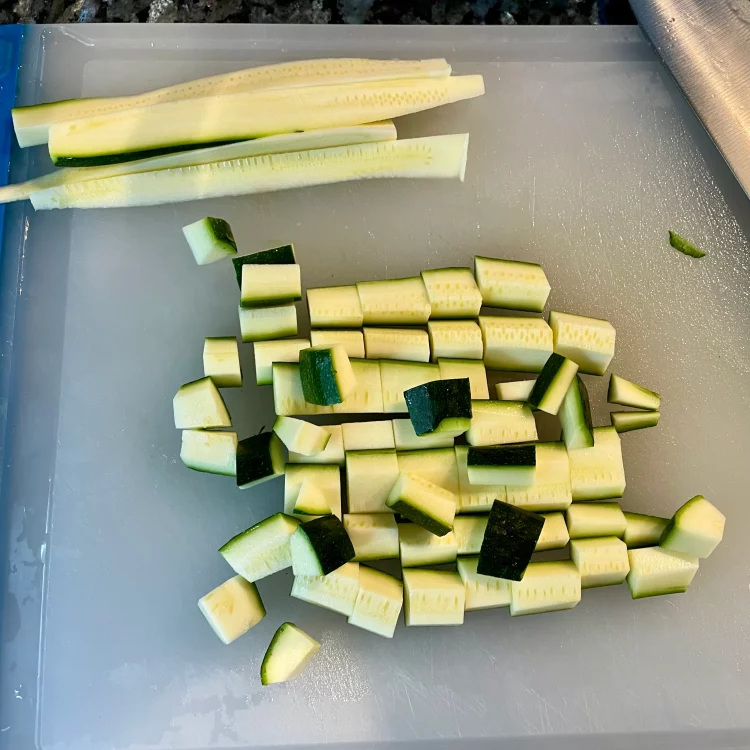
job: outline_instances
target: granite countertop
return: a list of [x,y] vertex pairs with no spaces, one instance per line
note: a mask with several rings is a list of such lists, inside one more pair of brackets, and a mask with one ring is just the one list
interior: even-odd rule
[[278,23],[467,24],[567,24],[636,23],[626,0],[0,0],[0,23],[151,22],[233,22]]

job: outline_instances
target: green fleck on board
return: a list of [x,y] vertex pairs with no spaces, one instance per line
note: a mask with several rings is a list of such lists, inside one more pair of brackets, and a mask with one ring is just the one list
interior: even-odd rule
[[670,230],[669,233],[669,241],[671,246],[675,249],[684,254],[694,258],[703,258],[706,254],[706,253],[675,232]]

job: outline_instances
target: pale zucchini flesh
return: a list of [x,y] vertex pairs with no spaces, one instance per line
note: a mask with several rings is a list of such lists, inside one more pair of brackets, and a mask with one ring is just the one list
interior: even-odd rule
[[330,433],[320,426],[291,417],[285,416],[278,416],[274,424],[273,430],[289,450],[305,455],[313,455],[324,450],[330,438]]
[[265,618],[266,612],[255,584],[238,575],[231,578],[198,600],[198,607],[214,631],[224,644],[229,644],[245,633]]
[[610,403],[641,409],[656,411],[660,410],[661,398],[659,394],[635,383],[627,380],[612,373],[610,377],[607,400]]
[[390,419],[383,421],[345,423],[341,426],[345,451],[372,450],[392,450],[396,448],[393,429],[393,423]]
[[367,359],[387,359],[404,361],[425,362],[430,362],[430,340],[426,331],[416,328],[365,327],[363,331],[366,354]]
[[383,411],[387,413],[408,413],[404,392],[412,388],[441,378],[438,365],[422,363],[406,362],[387,360],[381,360],[380,369],[382,389]]
[[417,436],[411,420],[407,419],[393,419],[392,426],[394,435],[395,447],[398,451],[421,450],[435,448],[449,448],[453,446],[454,442],[454,438],[451,434],[435,432],[421,436]]
[[220,218],[206,217],[182,228],[182,231],[198,265],[206,265],[226,258],[237,253],[237,247],[229,224]]
[[652,427],[657,426],[660,419],[660,411],[654,411],[642,412],[636,411],[631,411],[627,412],[610,412],[611,423],[618,433],[622,433]]
[[628,550],[630,570],[626,579],[633,599],[677,593],[684,593],[690,585],[699,567],[698,558],[685,555],[658,547],[647,547]]
[[353,613],[359,589],[360,565],[356,562],[348,562],[326,576],[295,576],[291,592],[291,596],[312,604],[340,613],[348,617]]
[[354,388],[344,399],[341,403],[332,405],[333,413],[350,414],[354,413],[365,414],[382,413],[384,409],[382,391],[381,371],[380,362],[362,359],[349,359],[355,380]]
[[408,568],[443,564],[455,562],[457,557],[457,540],[454,533],[450,532],[442,536],[437,536],[418,524],[412,523],[398,523],[398,530],[401,568]]
[[502,485],[475,485],[471,484],[468,477],[467,462],[468,446],[456,446],[455,450],[459,487],[457,513],[461,514],[476,513],[488,513],[495,500],[506,501],[506,487]]
[[346,468],[347,488],[350,513],[393,513],[386,503],[392,488],[399,476],[399,463],[395,451],[360,451],[346,453]]
[[483,361],[479,360],[438,358],[440,378],[447,380],[465,378],[469,379],[471,398],[475,400],[489,400],[489,389],[486,370]]
[[422,526],[437,536],[444,536],[452,530],[457,504],[457,499],[454,493],[415,474],[402,471],[390,492],[386,505],[395,512]]
[[333,413],[332,406],[324,406],[312,404],[306,401],[303,393],[299,367],[298,363],[291,363],[273,362],[272,367],[272,380],[274,399],[274,410],[277,415],[292,416],[306,416]]
[[293,511],[296,515],[311,516],[327,515],[333,512],[323,490],[316,484],[310,480],[304,480],[298,492]]
[[476,322],[467,320],[443,321],[432,321],[428,321],[429,345],[433,362],[439,361],[439,358],[477,360],[481,361],[483,357],[483,347],[481,330]]
[[345,463],[345,456],[343,444],[342,429],[341,425],[326,425],[321,427],[330,434],[330,438],[324,450],[319,453],[308,456],[304,456],[293,451],[289,451],[289,462],[295,464],[310,464],[333,465],[343,466]]
[[218,387],[242,387],[242,373],[239,355],[239,350],[236,338],[232,337],[206,338],[204,342],[203,357],[204,375],[211,378]]
[[538,436],[535,419],[528,404],[517,402],[472,400],[472,414],[471,425],[466,434],[467,443],[472,446],[486,446],[536,441]]
[[510,606],[511,600],[511,581],[491,576],[482,575],[477,572],[478,556],[468,556],[457,559],[457,570],[465,587],[465,611],[477,610]]
[[398,452],[397,459],[400,472],[412,473],[456,495],[459,489],[458,476],[458,466],[455,451],[449,448],[414,451]]
[[262,661],[260,672],[261,682],[264,686],[288,681],[298,677],[320,648],[320,644],[291,622],[285,622],[279,628],[274,635]]
[[614,427],[599,427],[593,429],[594,447],[568,450],[573,501],[599,500],[622,497],[626,486],[620,438]]
[[575,565],[569,561],[548,561],[546,562],[531,562],[526,569],[522,580],[511,582],[511,591],[510,614],[514,616],[571,609],[581,601],[581,577]]
[[625,533],[627,522],[622,511],[617,503],[573,503],[566,511],[566,521],[571,540],[576,539],[602,537],[622,537]]
[[228,476],[236,476],[236,464],[237,434],[233,432],[225,432],[201,430],[183,430],[180,458],[187,467],[197,471]]
[[464,623],[465,593],[464,583],[456,572],[413,569],[403,570],[405,625],[410,626],[428,626],[459,625]]
[[310,317],[310,324],[312,328],[357,328],[363,325],[363,312],[356,286],[346,286],[311,288],[307,290],[307,298]]
[[273,381],[273,362],[299,363],[299,351],[310,347],[311,341],[307,339],[298,338],[294,339],[268,340],[255,342],[253,347],[254,351],[256,378],[256,385],[271,385]]
[[550,311],[549,322],[553,335],[555,352],[574,361],[578,364],[581,373],[603,375],[614,356],[616,333],[615,329],[608,321],[555,311]]
[[364,566],[360,566],[359,590],[352,614],[348,617],[348,623],[387,638],[392,638],[396,627],[403,603],[403,585],[401,581],[383,572]]
[[540,312],[544,309],[551,287],[541,266],[537,264],[475,256],[475,277],[485,306],[535,312]]
[[553,351],[553,335],[550,327],[542,318],[521,317],[479,316],[479,325],[483,335],[484,353],[484,363],[488,369],[506,370],[517,372],[540,372]]
[[431,308],[424,283],[421,277],[406,278],[363,282],[359,282],[356,286],[362,308],[364,325],[415,325],[426,324],[430,316]]
[[251,342],[272,340],[286,337],[296,336],[298,332],[296,306],[291,303],[283,305],[258,308],[248,308],[238,307],[241,336],[243,342]]
[[623,538],[628,548],[637,548],[654,546],[658,545],[662,534],[668,524],[670,519],[643,514],[624,512],[627,525]]
[[663,532],[659,543],[661,547],[667,550],[698,558],[706,558],[711,555],[723,538],[726,518],[712,503],[702,496],[698,495],[686,502],[675,514]]
[[443,268],[423,271],[421,275],[426,288],[431,307],[430,319],[449,319],[472,318],[478,316],[482,302],[482,298],[473,275],[468,268]]
[[629,572],[630,568],[627,546],[620,538],[606,537],[570,540],[570,555],[581,576],[581,588],[591,588],[619,584],[624,582]]
[[488,520],[488,516],[484,514],[458,516],[454,519],[453,532],[456,538],[458,555],[478,555],[479,553],[486,529]]
[[340,469],[339,465],[309,464],[287,464],[285,468],[284,499],[284,512],[290,515],[295,513],[295,506],[301,489],[306,481],[312,484],[320,490],[331,513],[340,519],[342,515],[342,506]]
[[222,427],[231,427],[231,420],[225,404],[212,378],[205,377],[199,380],[188,383],[180,387],[173,400],[173,408],[175,425],[176,429],[200,429]]
[[271,307],[296,301],[301,299],[301,277],[300,266],[296,264],[252,264],[248,263],[242,267],[241,278],[241,292],[240,301],[241,307]]
[[312,346],[328,346],[339,344],[344,347],[347,354],[350,358],[365,359],[365,344],[362,330],[336,329],[314,329],[310,331],[310,341]]
[[399,558],[399,528],[394,515],[385,513],[363,514],[354,514],[350,513],[344,515],[343,522],[355,550],[355,561],[359,562],[372,560],[395,559]]
[[496,383],[496,391],[498,400],[507,401],[527,401],[534,387],[536,379],[528,380],[505,382]]
[[555,511],[568,509],[572,501],[572,494],[569,457],[564,444],[559,443],[537,443],[536,448],[537,465],[534,484],[527,486],[507,486],[505,501],[512,505],[533,511]]
[[564,515],[562,512],[541,513],[544,518],[545,522],[535,548],[535,552],[564,548],[570,540],[569,534]]

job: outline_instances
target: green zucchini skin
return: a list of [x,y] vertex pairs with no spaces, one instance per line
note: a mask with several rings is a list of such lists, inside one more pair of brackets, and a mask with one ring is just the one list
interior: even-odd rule
[[548,389],[555,379],[566,358],[559,354],[553,353],[549,358],[537,378],[528,400],[533,407],[538,409]]
[[56,157],[52,160],[56,167],[92,167],[126,163],[132,161],[175,153],[226,145],[237,142],[236,140],[227,140],[193,144],[185,144],[106,155],[78,157],[64,156]]
[[452,379],[432,381],[405,391],[404,396],[415,433],[419,436],[438,431],[443,420],[471,420],[472,415],[470,382],[469,378]]
[[511,505],[496,499],[492,505],[479,555],[477,570],[479,574],[515,581],[520,581],[530,561],[543,528],[545,520],[543,516]]
[[333,357],[330,349],[316,350],[312,348],[300,351],[300,373],[302,388],[305,400],[313,404],[325,406],[341,403],[343,399],[336,381]]
[[241,288],[243,266],[247,264],[269,264],[273,265],[292,264],[296,264],[296,258],[293,246],[290,244],[269,249],[252,254],[238,257],[232,259],[237,279],[238,286]]
[[513,445],[497,447],[468,447],[467,465],[472,466],[536,466],[536,449],[534,445]]
[[237,486],[245,488],[282,473],[283,465],[279,467],[279,458],[283,461],[279,438],[272,432],[264,432],[240,441],[237,446],[236,465],[236,476]]
[[592,418],[588,390],[580,375],[576,374],[563,401],[562,405],[558,413],[562,428],[562,434],[567,449],[573,449],[593,447],[594,443]]
[[317,557],[324,575],[334,571],[346,563],[354,559],[355,555],[354,548],[343,524],[336,516],[326,515],[304,523],[300,527],[301,531],[306,535]]

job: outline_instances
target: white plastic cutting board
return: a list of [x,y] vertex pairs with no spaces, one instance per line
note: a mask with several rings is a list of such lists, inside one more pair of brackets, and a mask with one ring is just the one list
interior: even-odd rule
[[[21,92],[25,102],[85,95],[122,94],[259,63],[316,56],[447,57],[458,73],[483,73],[487,96],[398,122],[401,136],[471,132],[467,182],[373,182],[149,209],[34,214],[26,205],[12,209],[4,242],[3,339],[12,385],[2,487],[8,561],[2,615],[0,748],[62,750],[294,747],[339,743],[359,747],[592,747],[737,747],[750,744],[750,572],[748,548],[750,465],[750,270],[747,201],[637,29],[164,27],[37,28],[28,34]],[[181,383],[200,376],[203,336],[237,334],[236,283],[229,264],[196,267],[179,229],[206,214],[228,219],[245,253],[292,241],[297,249],[307,287],[417,274],[421,268],[468,264],[475,253],[543,262],[552,284],[551,307],[610,319],[617,328],[616,372],[662,392],[664,403],[660,427],[622,436],[628,479],[625,508],[667,515],[698,491],[716,502],[728,517],[725,543],[702,566],[689,594],[632,602],[625,586],[587,592],[574,611],[512,620],[504,610],[469,613],[464,628],[399,628],[392,642],[345,625],[345,618],[289,598],[289,572],[258,584],[269,614],[261,624],[229,648],[218,642],[197,610],[197,599],[232,573],[215,550],[229,537],[281,507],[282,480],[242,494],[229,480],[188,472],[179,461],[180,434],[172,427],[171,397]],[[292,620],[323,642],[319,657],[302,677],[286,686],[261,688],[257,669],[270,636],[283,620]],[[270,388],[225,391],[241,437],[272,423]],[[676,229],[710,253],[702,262],[686,258],[667,247],[667,229]],[[15,176],[44,169],[40,153],[16,155]],[[590,378],[596,418],[605,424],[605,382]],[[253,378],[252,347],[242,353],[246,378]]]

